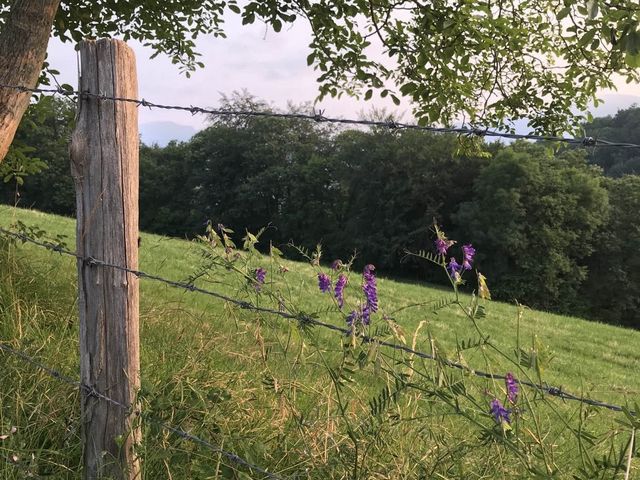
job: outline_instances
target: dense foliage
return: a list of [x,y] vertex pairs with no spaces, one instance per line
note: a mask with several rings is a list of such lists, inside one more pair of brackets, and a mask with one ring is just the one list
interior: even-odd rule
[[[302,120],[219,117],[189,142],[141,147],[141,229],[188,238],[201,233],[208,220],[228,226],[240,235],[266,227],[262,245],[272,242],[294,258],[299,252],[287,243],[313,250],[320,241],[327,260],[357,256],[354,265],[359,268],[372,261],[383,274],[434,280],[418,263],[406,258],[406,251],[429,247],[434,221],[462,242],[478,246],[478,267],[490,278],[494,297],[552,310],[577,313],[615,323],[640,326],[638,278],[640,188],[636,177],[606,178],[598,167],[589,165],[593,153],[567,149],[554,151],[549,146],[520,142],[510,145],[484,144],[485,155],[468,156],[457,137],[402,130],[345,130]],[[20,205],[72,215],[74,202],[66,151],[73,106],[65,101],[48,99],[32,107],[18,134],[18,139],[35,150],[28,154],[43,160],[50,167],[19,186]],[[249,96],[237,96],[224,100],[227,108],[267,109],[265,104]],[[13,203],[16,189],[15,177],[9,177],[1,192],[4,202]],[[619,115],[630,116],[637,110],[625,110]],[[621,149],[619,155],[633,155],[631,150]]]
[[517,143],[498,153],[488,167],[475,179],[473,200],[461,204],[456,222],[466,232],[466,238],[473,238],[480,251],[484,252],[483,271],[497,282],[493,289],[499,298],[519,299],[540,308],[569,310],[576,307],[578,289],[588,274],[584,262],[594,248],[593,236],[604,222],[608,212],[607,192],[601,185],[602,179],[600,172],[585,163],[583,152],[565,151],[554,155],[552,151],[541,146],[527,143]]
[[[277,33],[296,21],[306,23],[310,31],[308,64],[317,70],[320,95],[362,94],[368,100],[377,92],[396,101],[403,95],[412,101],[415,116],[425,122],[450,122],[464,117],[468,123],[509,128],[512,120],[528,118],[536,131],[562,132],[570,125],[577,126],[581,117],[574,112],[585,110],[599,89],[612,88],[612,76],[617,73],[630,82],[637,81],[640,62],[640,10],[635,0],[573,2],[566,0],[441,1],[437,2],[341,0],[337,1],[279,0],[237,2],[233,0],[188,0],[172,1],[142,0],[123,2],[108,0],[61,0],[50,33],[63,41],[116,36],[125,40],[134,39],[169,57],[189,73],[201,65],[195,39],[203,35],[226,36],[224,22],[238,15],[244,25],[263,22]],[[21,2],[0,0],[0,27],[10,19],[10,10],[22,8]]]
[[[42,97],[39,102],[32,104],[27,111],[17,132],[7,159],[0,166],[0,170],[4,183],[0,190],[0,200],[5,203],[19,202],[22,206],[28,207],[32,206],[43,210],[65,215],[73,215],[75,211],[74,184],[71,176],[68,149],[75,116],[75,106],[72,102],[52,97]],[[28,181],[23,181],[28,174]],[[13,156],[18,157],[14,163]]]
[[[640,108],[634,107],[618,111],[615,116],[596,118],[589,124],[585,126],[587,134],[596,138],[604,138],[612,142],[640,143]],[[626,174],[640,174],[640,149],[629,149],[619,148],[615,149],[599,148],[590,153],[590,161],[602,167],[607,176],[620,177]]]

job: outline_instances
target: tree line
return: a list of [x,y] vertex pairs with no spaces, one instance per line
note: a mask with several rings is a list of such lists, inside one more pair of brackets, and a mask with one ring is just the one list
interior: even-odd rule
[[[417,278],[438,282],[423,266],[407,259],[406,252],[433,248],[434,221],[450,236],[477,248],[477,268],[488,277],[494,298],[520,302],[536,308],[579,315],[612,323],[640,328],[640,179],[634,166],[638,151],[602,148],[596,152],[520,141],[511,144],[483,143],[470,148],[467,139],[407,130],[351,130],[308,121],[276,118],[212,117],[210,125],[187,142],[173,142],[165,147],[140,145],[140,226],[145,231],[190,238],[203,231],[208,220],[232,228],[238,236],[266,227],[263,244],[273,242],[295,259],[297,247],[312,249],[321,242],[324,260],[347,259],[355,254],[357,268],[373,262],[382,274],[410,279]],[[44,98],[29,109],[3,168],[2,201],[66,215],[73,215],[75,208],[73,182],[69,173],[67,147],[73,121],[73,105],[62,99]],[[618,129],[621,119],[640,118],[640,109],[632,108],[587,126],[587,133],[607,132],[606,139],[638,142],[640,125]],[[247,95],[223,99],[226,108],[268,109],[267,105]],[[48,166],[36,174],[39,162]]]

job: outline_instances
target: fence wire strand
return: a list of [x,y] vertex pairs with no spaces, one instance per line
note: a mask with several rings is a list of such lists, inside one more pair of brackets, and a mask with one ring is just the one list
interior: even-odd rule
[[[0,227],[0,232],[13,238],[36,245],[61,254],[73,257],[91,266],[97,266],[115,269],[132,274],[139,278],[147,279],[165,284],[171,287],[210,296],[234,305],[242,309],[278,316],[289,320],[298,322],[301,326],[315,326],[334,331],[346,336],[353,334],[350,329],[324,322],[305,314],[297,314],[256,305],[246,301],[237,299],[221,293],[199,287],[192,284],[168,279],[156,275],[114,264],[90,257],[84,257],[78,254],[53,243],[38,240],[19,232],[14,232]],[[361,335],[357,338],[365,343],[375,344],[413,355],[422,359],[440,362],[448,367],[458,369],[477,377],[505,381],[507,376],[473,369],[465,365],[410,348],[404,345],[376,339],[366,335]],[[620,412],[625,410],[635,417],[639,412],[631,411],[621,406],[577,395],[564,391],[562,387],[551,386],[544,384],[540,385],[529,381],[516,379],[518,384],[563,400],[575,401],[588,405]]]
[[[174,434],[182,439],[187,440],[200,445],[215,453],[222,455],[235,464],[240,465],[254,472],[257,472],[272,480],[284,480],[284,478],[246,460],[238,455],[186,431],[178,427],[173,426],[159,420],[143,412],[139,412],[140,416],[146,421]],[[84,384],[52,368],[47,366],[25,352],[14,348],[5,343],[0,342],[0,350],[19,358],[37,368],[53,378],[77,388],[87,396],[94,397],[111,404],[128,412],[132,409],[128,406],[98,391],[94,388]]]
[[478,127],[438,127],[391,121],[384,121],[338,118],[325,116],[323,111],[315,112],[311,114],[297,113],[282,113],[265,111],[221,109],[207,108],[198,106],[166,105],[142,99],[111,96],[67,89],[60,86],[56,88],[32,88],[0,83],[0,88],[10,89],[26,93],[36,93],[58,95],[73,99],[82,98],[93,98],[98,100],[131,103],[141,107],[189,112],[193,115],[200,114],[207,114],[217,116],[258,117],[296,119],[303,119],[323,123],[380,127],[392,130],[416,130],[437,133],[448,133],[481,137],[493,137],[511,139],[524,139],[540,141],[557,142],[586,147],[603,147],[640,148],[640,144],[621,142],[614,142],[592,137],[575,138],[546,135],[509,133]]

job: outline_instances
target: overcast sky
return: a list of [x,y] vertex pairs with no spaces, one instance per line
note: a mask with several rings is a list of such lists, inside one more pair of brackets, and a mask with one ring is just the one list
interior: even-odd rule
[[[229,95],[235,90],[245,90],[283,110],[289,100],[298,103],[313,101],[318,93],[316,78],[318,73],[306,65],[306,58],[309,53],[310,31],[305,23],[297,22],[290,28],[277,33],[260,25],[242,26],[238,16],[232,16],[225,27],[228,38],[201,37],[196,45],[206,68],[197,71],[189,78],[179,72],[179,68],[162,55],[150,61],[151,50],[135,42],[128,43],[136,52],[140,97],[154,102],[212,107],[216,106],[222,93]],[[359,117],[361,112],[370,110],[372,106],[384,107],[402,114],[405,121],[412,120],[409,103],[404,101],[398,108],[390,102],[379,99],[366,102],[347,97],[322,101],[317,107],[325,110],[325,116]],[[77,59],[72,43],[62,44],[56,39],[51,39],[48,54],[51,67],[60,71],[59,81],[77,86]],[[170,121],[199,129],[206,125],[205,116],[192,116],[186,112],[140,109],[140,123]],[[602,92],[606,105],[598,109],[597,114],[610,114],[635,102],[640,102],[640,87],[636,85],[627,85],[620,80],[618,93],[612,97],[610,92]]]

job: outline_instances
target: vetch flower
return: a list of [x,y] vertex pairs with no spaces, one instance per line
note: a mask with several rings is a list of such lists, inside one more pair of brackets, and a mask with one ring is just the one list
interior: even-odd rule
[[327,275],[323,273],[318,273],[318,285],[321,292],[324,293],[329,292],[331,289],[331,280],[328,275]]
[[357,311],[356,310],[352,310],[346,318],[346,322],[349,327],[353,327],[353,326],[355,322],[358,318],[359,316]]
[[371,320],[371,313],[372,311],[368,304],[362,310],[361,318],[363,325],[369,325]]
[[255,283],[254,287],[256,291],[260,291],[265,281],[266,277],[267,271],[261,267],[260,267],[256,269],[254,274],[255,278]]
[[510,411],[504,407],[500,401],[495,397],[490,404],[490,412],[493,416],[497,424],[504,425],[505,423],[509,426],[511,422],[510,417]]
[[343,262],[339,259],[337,259],[332,262],[331,267],[332,270],[336,271],[343,267]]
[[461,278],[460,273],[462,269],[461,265],[457,263],[455,257],[451,257],[450,260],[449,264],[447,267],[447,269],[451,278],[453,279],[455,283],[457,283],[461,282]]
[[449,240],[445,238],[437,238],[434,242],[434,243],[439,254],[444,256],[447,252],[450,247],[456,242]]
[[447,254],[448,249],[457,242],[447,239],[446,235],[435,225],[435,229],[437,237],[434,243],[439,254],[443,256]]
[[343,274],[340,274],[337,280],[335,285],[334,294],[338,304],[339,308],[342,308],[344,304],[344,289],[347,283],[347,276]]
[[375,266],[371,264],[365,266],[363,274],[363,284],[362,288],[366,299],[366,307],[372,312],[377,312],[378,308],[378,303],[377,290],[376,279],[374,274]]
[[462,246],[463,254],[463,259],[462,268],[466,270],[471,270],[473,261],[476,251],[471,244],[467,244]]
[[518,393],[519,393],[518,384],[514,377],[512,373],[507,373],[505,377],[505,383],[507,391],[507,398],[511,404],[515,404],[517,399]]

